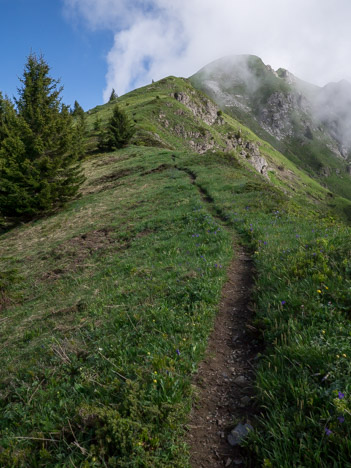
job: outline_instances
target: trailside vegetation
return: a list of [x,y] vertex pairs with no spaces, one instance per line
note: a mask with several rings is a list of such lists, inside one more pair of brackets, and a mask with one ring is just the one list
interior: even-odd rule
[[0,212],[3,216],[31,218],[51,211],[62,205],[76,194],[83,179],[76,161],[83,149],[80,125],[75,126],[67,105],[62,104],[60,95],[62,91],[58,81],[49,76],[50,69],[43,57],[31,54],[28,58],[21,81],[21,86],[18,90],[18,97],[13,104],[8,98],[0,97]]

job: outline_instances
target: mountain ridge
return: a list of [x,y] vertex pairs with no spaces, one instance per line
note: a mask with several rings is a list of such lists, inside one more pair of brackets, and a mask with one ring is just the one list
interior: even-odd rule
[[351,111],[347,104],[351,98],[351,87],[344,82],[319,87],[303,81],[284,69],[275,71],[258,57],[250,55],[241,55],[219,59],[200,69],[190,80],[193,85],[207,94],[225,111],[253,130],[257,134],[268,141],[276,148],[331,190],[351,199],[351,168],[349,130],[351,123]]

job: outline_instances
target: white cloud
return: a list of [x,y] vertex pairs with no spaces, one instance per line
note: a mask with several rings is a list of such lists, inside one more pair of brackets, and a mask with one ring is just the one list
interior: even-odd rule
[[351,30],[348,25],[351,12],[351,2],[347,0],[248,0],[180,0],[85,0],[64,0],[67,13],[83,18],[91,29],[104,28],[114,31],[114,44],[107,57],[108,67],[106,88],[104,94],[106,100],[113,86],[119,95],[131,89],[168,75],[189,76],[212,60],[231,54],[256,54],[275,68],[285,67],[303,79],[322,85],[329,81],[344,78],[351,79],[351,63],[349,56],[351,41]]

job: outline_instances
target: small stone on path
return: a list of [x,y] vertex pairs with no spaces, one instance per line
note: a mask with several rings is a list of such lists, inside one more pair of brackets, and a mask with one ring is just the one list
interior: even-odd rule
[[235,446],[240,445],[240,444],[247,436],[250,430],[254,429],[253,428],[250,424],[244,424],[239,423],[231,432],[228,436],[227,440],[231,446]]
[[240,386],[245,386],[247,383],[247,381],[245,377],[243,376],[237,376],[239,377],[235,378],[234,383]]
[[240,406],[243,407],[248,406],[250,404],[251,400],[252,399],[248,396],[245,396],[240,399]]

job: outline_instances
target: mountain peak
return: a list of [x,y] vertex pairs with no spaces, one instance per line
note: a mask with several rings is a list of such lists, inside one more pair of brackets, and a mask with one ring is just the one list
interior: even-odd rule
[[266,65],[259,57],[252,55],[235,55],[222,58],[204,67],[190,79],[194,86],[206,93],[224,110],[277,148],[290,156],[293,162],[297,162],[310,174],[319,174],[323,179],[323,183],[333,190],[339,190],[339,181],[333,181],[332,174],[338,178],[348,177],[340,194],[351,197],[351,190],[347,168],[349,155],[351,154],[351,84],[346,80],[329,84],[322,88],[301,80],[285,68],[279,68],[276,72],[270,65]]

